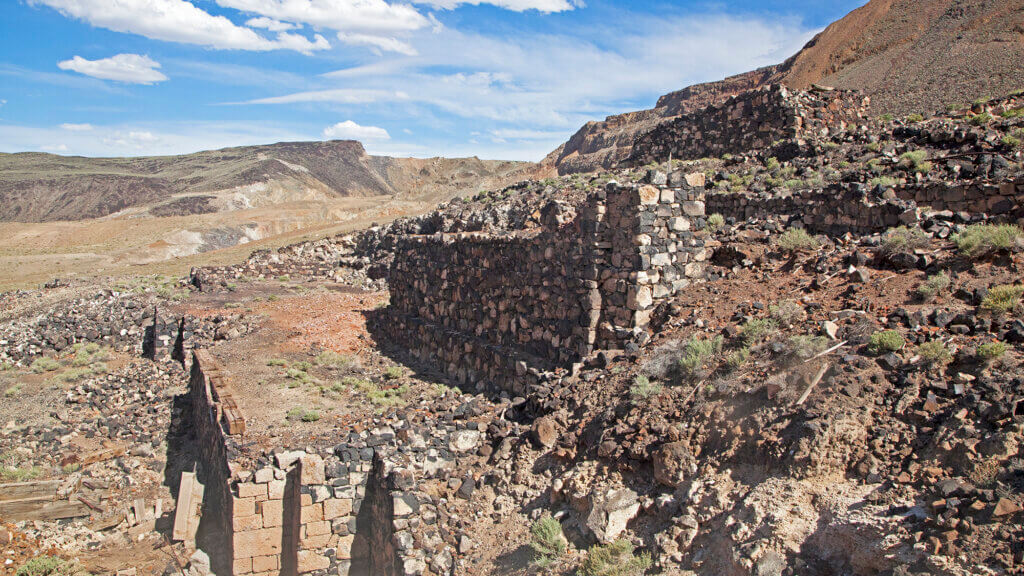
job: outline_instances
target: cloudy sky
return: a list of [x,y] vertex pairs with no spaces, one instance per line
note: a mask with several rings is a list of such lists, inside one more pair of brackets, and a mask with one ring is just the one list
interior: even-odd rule
[[820,29],[862,4],[863,0],[616,1],[583,0],[0,0],[0,152],[38,151],[95,156],[174,154],[229,146],[293,140],[359,139],[371,153],[404,156],[453,156],[537,160],[563,142],[585,122],[628,110],[651,107],[661,93],[781,61],[796,51]]

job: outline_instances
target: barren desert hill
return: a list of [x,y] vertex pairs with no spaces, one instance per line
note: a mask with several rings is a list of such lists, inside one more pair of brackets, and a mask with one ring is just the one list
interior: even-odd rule
[[322,142],[294,142],[220,149],[179,156],[120,158],[66,157],[40,153],[0,154],[0,221],[41,222],[98,218],[136,207],[154,216],[199,214],[300,200],[385,196],[407,200],[443,200],[480,187],[499,185],[531,165],[524,163],[481,160],[477,158],[447,159],[419,159],[370,156],[358,141],[330,141]]
[[1003,95],[1024,86],[1024,0],[872,0],[823,30],[796,54],[782,63],[710,83],[700,84],[661,96],[653,109],[612,116],[601,122],[590,122],[544,160],[563,174],[613,167],[628,157],[634,141],[663,121],[703,108],[749,89],[776,83],[803,90],[817,84],[859,90],[871,97],[872,109],[877,114],[890,113],[901,116],[913,113],[927,113],[953,106],[962,106],[977,99]]

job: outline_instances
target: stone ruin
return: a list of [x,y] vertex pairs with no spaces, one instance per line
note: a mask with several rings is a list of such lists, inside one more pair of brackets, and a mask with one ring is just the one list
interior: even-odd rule
[[[705,281],[710,249],[703,241],[708,212],[739,220],[783,214],[793,216],[811,231],[833,234],[876,232],[920,219],[922,205],[932,209],[1019,216],[1024,180],[1000,184],[909,184],[882,198],[860,184],[839,183],[824,189],[788,194],[707,194],[704,173],[652,173],[646,184],[608,184],[577,207],[554,201],[543,209],[538,227],[496,232],[405,234],[394,239],[394,259],[389,272],[390,305],[372,319],[377,331],[424,363],[436,367],[458,384],[509,396],[543,398],[551,389],[547,384],[605,351],[634,350],[646,344],[667,314],[667,303],[693,283]],[[426,422],[398,430],[385,425],[323,440],[335,445],[317,453],[277,450],[271,462],[248,454],[244,417],[233,403],[229,378],[210,355],[197,348],[191,359],[192,422],[200,443],[200,477],[206,488],[196,543],[210,554],[217,574],[410,574],[451,573],[452,555],[431,542],[439,520],[429,495],[419,490],[419,482],[445,474],[452,455],[476,450],[485,437],[474,421]],[[744,152],[785,140],[794,141],[862,120],[863,99],[846,92],[796,93],[774,86],[748,92],[658,128],[635,144],[633,162],[642,163]],[[158,337],[175,326],[158,318],[153,330],[155,353],[164,354],[172,339]],[[172,352],[181,359],[190,339],[179,336]]]

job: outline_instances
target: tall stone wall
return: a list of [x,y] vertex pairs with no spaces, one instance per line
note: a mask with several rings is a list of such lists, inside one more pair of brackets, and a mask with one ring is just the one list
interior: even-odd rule
[[669,122],[661,124],[638,139],[633,148],[630,163],[637,164],[666,161],[669,157],[686,160],[748,152],[769,147],[775,141],[797,138],[815,134],[826,135],[831,131],[843,131],[848,124],[862,119],[867,102],[862,96],[847,91],[793,92],[780,85],[771,85],[732,96],[723,103],[681,116]]
[[704,275],[705,249],[693,232],[704,225],[703,175],[696,174],[674,188],[610,183],[605,190],[592,194],[578,212],[560,203],[545,207],[540,229],[500,235],[476,234],[409,236],[400,241],[390,273],[391,305],[381,327],[416,356],[432,362],[459,381],[493,385],[520,395],[543,380],[543,372],[571,365],[602,349],[617,349],[647,340],[646,330],[656,306]]

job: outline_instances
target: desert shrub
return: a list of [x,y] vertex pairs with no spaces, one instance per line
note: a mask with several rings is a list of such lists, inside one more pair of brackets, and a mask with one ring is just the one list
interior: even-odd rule
[[1024,233],[1019,226],[1008,224],[975,224],[967,227],[963,232],[956,234],[953,239],[960,253],[972,257],[977,257],[1002,251],[1008,251],[1014,249],[1021,240]]
[[868,151],[873,153],[877,153],[881,151],[881,144],[878,142],[869,142],[865,147]]
[[1024,285],[1002,285],[991,287],[983,300],[981,306],[984,309],[997,314],[1002,314],[1007,313],[1015,309],[1020,303],[1022,294],[1024,296]]
[[330,350],[326,350],[318,354],[315,358],[315,362],[318,366],[339,369],[345,369],[349,367],[353,364],[353,359],[350,357]]
[[898,179],[888,176],[880,176],[870,179],[868,184],[872,187],[877,187],[890,188],[895,187],[898,183]]
[[634,378],[633,383],[629,390],[630,396],[634,404],[640,404],[654,396],[658,395],[662,390],[662,386],[656,383],[652,383],[649,378],[643,375],[639,375]]
[[976,352],[976,356],[981,362],[990,363],[1001,358],[1007,352],[1007,347],[1005,343],[999,341],[995,341],[980,345]]
[[634,555],[632,544],[628,540],[620,539],[609,544],[595,546],[589,550],[586,558],[580,565],[579,572],[580,576],[637,576],[644,573],[651,566],[652,562],[650,555],[646,553]]
[[777,243],[778,248],[786,252],[794,252],[808,250],[816,250],[819,246],[818,241],[805,230],[801,228],[791,228],[779,236]]
[[307,371],[312,368],[312,364],[307,361],[301,361],[299,362],[295,362],[292,366],[294,369],[302,371]]
[[796,301],[787,299],[769,307],[770,317],[781,325],[788,326],[804,320],[807,314],[803,307]]
[[873,333],[868,341],[868,351],[873,354],[877,355],[900,350],[905,344],[904,338],[896,330],[885,330]]
[[385,371],[383,375],[385,379],[390,380],[395,380],[400,378],[404,375],[404,371],[400,367],[394,366],[389,366]]
[[29,560],[15,571],[15,576],[88,576],[88,574],[77,564],[49,555],[42,555]]
[[919,123],[924,121],[924,116],[919,113],[912,113],[905,118],[908,123]]
[[37,358],[31,365],[30,369],[35,373],[40,373],[49,372],[57,370],[60,366],[59,362],[51,357],[43,356],[44,357]]
[[396,388],[382,388],[376,384],[368,380],[353,377],[349,377],[342,380],[343,385],[350,386],[365,396],[367,400],[376,405],[383,407],[404,405],[406,400],[402,397],[408,392],[408,386],[404,385]]
[[0,456],[0,481],[7,482],[22,482],[36,479],[42,475],[43,470],[27,461],[13,452],[9,452]]
[[312,422],[320,420],[320,415],[318,411],[314,410],[307,410],[302,416],[301,418],[303,422]]
[[938,340],[932,340],[918,345],[916,352],[924,362],[930,365],[943,365],[948,363],[952,360],[952,356],[945,344]]
[[890,258],[896,254],[907,253],[912,254],[915,250],[927,247],[929,243],[929,237],[927,233],[918,228],[909,228],[905,226],[890,229],[883,234],[879,247],[879,253],[886,258]]
[[776,327],[776,322],[772,319],[751,319],[744,323],[740,331],[741,338],[748,347],[757,344],[772,333]]
[[1021,147],[1021,140],[1011,135],[1007,135],[1002,138],[1001,143],[1006,147],[1011,149],[1015,149]]
[[726,368],[731,372],[738,370],[741,366],[747,362],[750,356],[750,349],[746,347],[743,347],[732,352],[727,355],[725,361]]
[[12,398],[16,396],[21,392],[22,388],[22,384],[14,384],[5,389],[4,396],[8,398]]
[[773,157],[769,157],[765,162],[765,166],[766,170],[773,172],[780,168],[780,163],[777,158]]
[[917,288],[917,293],[924,302],[930,302],[939,294],[948,288],[950,284],[950,278],[943,270],[938,273],[930,276]]
[[904,167],[912,171],[918,172],[927,173],[931,170],[932,164],[926,160],[927,156],[927,152],[922,150],[910,151],[901,155],[900,160],[900,164]]
[[827,349],[828,343],[827,338],[823,336],[803,335],[794,335],[787,339],[783,348],[783,355],[789,362],[798,362],[807,360]]
[[303,384],[312,382],[314,379],[305,370],[301,370],[297,368],[289,368],[286,372],[286,376],[290,379],[298,383],[302,383]]
[[272,358],[266,361],[266,366],[277,367],[287,367],[288,363],[286,360],[278,358]]
[[799,189],[802,187],[809,187],[804,185],[804,181],[800,179],[792,178],[794,179],[787,179],[784,183],[784,187],[792,190]]
[[724,339],[721,335],[711,339],[699,339],[695,338],[688,341],[683,348],[681,355],[677,362],[677,366],[681,375],[686,378],[691,378],[697,376],[701,369],[713,356],[721,351]]
[[554,518],[546,514],[531,525],[530,530],[531,536],[530,545],[534,554],[533,563],[540,567],[547,567],[567,552],[567,543],[562,531],[561,524]]
[[314,422],[320,419],[320,415],[318,411],[300,406],[297,406],[292,408],[287,412],[286,417],[287,420],[292,421],[300,420],[304,422]]
[[888,123],[893,121],[894,120],[894,116],[890,113],[886,113],[879,116],[878,120],[883,123]]
[[724,217],[720,214],[716,213],[711,215],[707,218],[707,226],[709,230],[713,231],[717,230],[723,226],[725,222]]
[[970,117],[969,121],[972,125],[977,126],[983,126],[987,124],[992,120],[992,116],[986,112],[982,112],[984,113],[977,114]]

